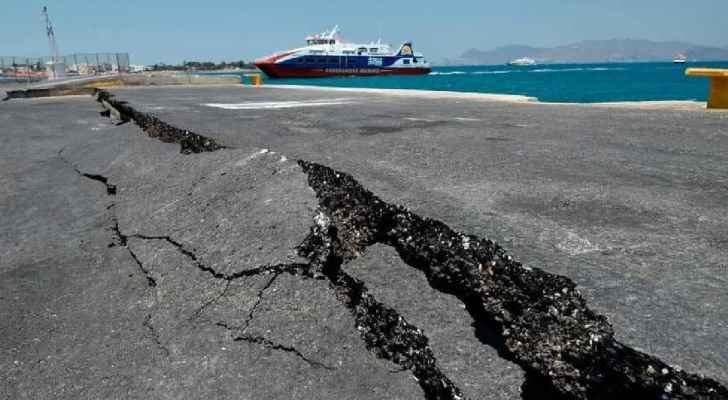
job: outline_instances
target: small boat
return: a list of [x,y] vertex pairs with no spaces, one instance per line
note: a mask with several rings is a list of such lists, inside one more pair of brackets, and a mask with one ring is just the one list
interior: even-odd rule
[[673,59],[673,63],[678,64],[683,64],[687,62],[687,57],[683,54],[679,54]]
[[536,60],[532,59],[533,58],[523,57],[525,58],[521,58],[513,60],[508,63],[508,65],[515,66],[532,66],[537,64]]
[[379,41],[366,44],[355,44],[344,41],[338,34],[338,26],[330,30],[317,35],[306,37],[306,46],[268,56],[255,61],[255,65],[267,75],[272,78],[300,78],[342,76],[408,75],[422,75],[431,73],[431,66],[421,53],[415,53],[411,42],[404,42],[395,53],[390,46]]

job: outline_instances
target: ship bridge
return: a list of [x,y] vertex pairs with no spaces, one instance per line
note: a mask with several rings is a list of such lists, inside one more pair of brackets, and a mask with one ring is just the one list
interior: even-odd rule
[[339,29],[337,24],[333,29],[329,31],[325,31],[319,34],[306,37],[306,42],[308,46],[315,45],[334,45],[340,42],[340,41],[337,35]]

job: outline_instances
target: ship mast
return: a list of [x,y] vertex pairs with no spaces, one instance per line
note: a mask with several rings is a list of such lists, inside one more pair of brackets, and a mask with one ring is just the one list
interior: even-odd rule
[[52,23],[48,14],[47,7],[43,6],[42,14],[45,20],[46,30],[46,34],[48,38],[53,64],[58,64],[60,61],[60,57],[58,48]]

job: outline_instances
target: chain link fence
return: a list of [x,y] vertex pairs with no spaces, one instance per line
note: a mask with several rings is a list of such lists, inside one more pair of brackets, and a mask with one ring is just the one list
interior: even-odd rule
[[130,61],[128,53],[78,53],[59,57],[58,63],[51,57],[0,56],[0,79],[7,81],[20,83],[59,79],[64,77],[121,74],[130,72]]

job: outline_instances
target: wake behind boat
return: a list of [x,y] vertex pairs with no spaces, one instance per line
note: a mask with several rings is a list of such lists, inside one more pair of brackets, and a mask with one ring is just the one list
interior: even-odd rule
[[306,37],[307,46],[272,55],[255,61],[255,65],[271,78],[294,78],[340,76],[404,75],[423,75],[431,72],[431,66],[421,53],[414,52],[410,42],[405,43],[394,53],[390,46],[379,41],[366,44],[355,44],[346,42],[338,36],[338,26],[333,29],[314,36]]

